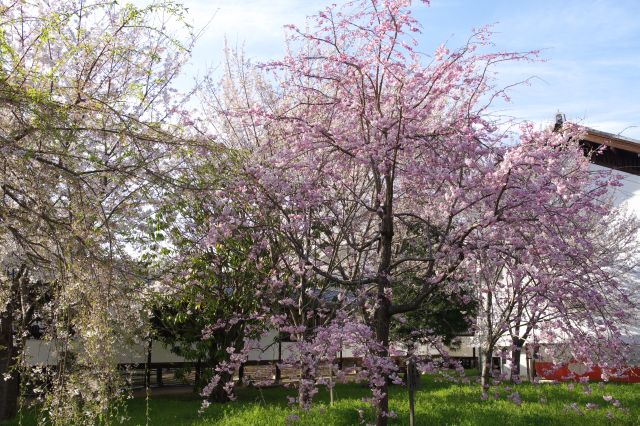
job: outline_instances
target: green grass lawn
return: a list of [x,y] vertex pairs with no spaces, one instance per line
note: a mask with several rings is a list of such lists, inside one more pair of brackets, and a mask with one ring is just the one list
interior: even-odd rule
[[[578,384],[574,389],[569,389],[566,384],[558,385],[549,384],[537,385],[524,384],[516,386],[523,403],[519,406],[504,397],[513,391],[496,388],[501,395],[501,399],[481,401],[479,385],[460,385],[442,382],[426,377],[422,381],[422,387],[416,395],[416,420],[418,425],[594,425],[617,424],[640,425],[640,385],[622,384],[590,385],[593,390],[588,396]],[[332,408],[328,403],[328,393],[322,390],[316,399],[317,403],[309,412],[301,413],[287,406],[286,395],[293,395],[295,391],[282,388],[273,388],[260,391],[255,389],[238,389],[238,400],[227,404],[212,404],[201,417],[197,414],[201,402],[195,395],[176,395],[158,396],[147,401],[143,398],[137,398],[128,402],[127,407],[131,425],[145,425],[147,408],[149,413],[149,425],[243,425],[283,425],[287,424],[310,425],[355,425],[359,423],[358,409],[364,410],[364,419],[371,423],[374,411],[361,399],[369,395],[368,389],[358,384],[337,385],[335,392],[336,400]],[[389,424],[408,425],[408,405],[406,389],[395,385],[390,391],[391,407],[399,416]],[[611,395],[621,403],[622,410],[603,400],[603,395]],[[23,424],[28,425],[36,423],[28,414],[23,417]],[[294,424],[286,418],[293,414],[300,417]],[[589,410],[584,407],[588,403],[596,403],[597,407]],[[581,413],[567,406],[575,402]],[[608,411],[613,415],[612,419],[607,418]]]

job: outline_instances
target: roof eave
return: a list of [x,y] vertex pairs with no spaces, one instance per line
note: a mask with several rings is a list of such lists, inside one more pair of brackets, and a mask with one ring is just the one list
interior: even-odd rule
[[589,128],[587,128],[582,140],[604,145],[624,150],[635,153],[640,154],[640,141],[633,139]]

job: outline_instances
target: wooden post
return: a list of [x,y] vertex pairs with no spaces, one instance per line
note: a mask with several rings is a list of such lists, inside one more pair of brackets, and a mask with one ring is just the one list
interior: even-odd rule
[[536,361],[538,357],[539,351],[539,345],[536,343],[534,343],[533,348],[533,352],[531,362],[531,382],[533,382],[537,376],[535,367]]
[[476,354],[476,349],[475,345],[472,349],[473,365],[472,364],[471,368],[477,368],[478,364],[478,362]]
[[163,386],[163,384],[162,367],[158,367],[156,371],[156,378],[157,384],[159,387]]
[[238,380],[241,384],[243,382],[244,376],[244,363],[240,365],[238,373]]
[[412,359],[408,359],[406,364],[407,372],[406,371],[407,381],[407,385],[409,396],[409,425],[414,426],[415,422],[414,394],[416,385],[416,368],[414,363]]
[[201,376],[201,358],[198,358],[195,367],[194,387],[194,391],[195,393],[199,392],[200,388]]
[[275,366],[275,384],[280,384],[281,382],[281,370],[279,366],[279,363],[276,363]]
[[334,393],[333,374],[333,370],[332,365],[329,366],[330,370],[329,384],[330,404],[330,406],[333,407],[334,403]]
[[279,339],[278,344],[278,358],[276,363],[275,382],[276,384],[280,384],[281,380],[281,370],[279,366],[281,362],[282,358],[282,343]]

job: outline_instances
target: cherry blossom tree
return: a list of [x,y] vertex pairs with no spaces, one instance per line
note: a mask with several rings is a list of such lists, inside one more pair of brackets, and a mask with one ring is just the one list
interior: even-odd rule
[[52,322],[45,336],[56,349],[58,364],[53,375],[44,379],[52,385],[41,397],[52,423],[90,423],[97,417],[115,416],[114,402],[120,398],[120,373],[116,366],[117,349],[129,343],[145,325],[137,295],[145,282],[131,256],[132,240],[163,184],[170,180],[180,163],[175,156],[181,130],[181,97],[174,93],[171,84],[188,55],[189,39],[184,42],[170,35],[168,24],[184,26],[183,8],[171,2],[160,2],[141,8],[109,2],[59,1],[4,2],[0,9],[0,189],[0,238],[15,247],[14,253],[31,269],[44,270],[51,278]]
[[[598,360],[614,365],[613,358],[621,359],[621,332],[637,313],[627,283],[629,272],[638,265],[638,220],[621,210],[613,208],[610,197],[603,191],[610,185],[617,185],[617,177],[591,170],[588,156],[584,156],[577,143],[578,135],[570,133],[571,137],[563,142],[549,130],[539,131],[523,128],[520,146],[510,150],[526,163],[525,171],[514,173],[519,163],[512,161],[509,170],[509,185],[518,191],[537,190],[537,196],[544,195],[535,188],[527,189],[529,185],[552,184],[557,190],[548,193],[542,210],[529,207],[521,220],[506,227],[494,227],[490,232],[500,232],[501,246],[487,246],[488,251],[477,258],[478,281],[483,306],[479,330],[483,340],[483,385],[488,385],[493,349],[502,337],[508,336],[512,344],[512,377],[519,376],[519,360],[523,345],[535,333],[538,337],[544,335],[547,342],[561,342],[567,357],[567,349],[573,357],[592,364]],[[538,145],[543,140],[554,141],[544,153]],[[506,191],[505,197],[517,196],[515,202],[522,202],[519,195]]]
[[[1,167],[0,240],[9,242],[30,267],[45,268],[55,284],[48,337],[56,345],[59,361],[43,399],[52,423],[89,423],[118,415],[114,401],[121,397],[115,347],[145,335],[140,294],[146,278],[130,253],[160,206],[156,198],[206,207],[207,234],[178,210],[174,221],[199,234],[189,241],[211,264],[203,268],[221,292],[227,288],[221,280],[232,280],[239,294],[256,296],[245,309],[204,328],[205,339],[249,321],[287,333],[295,343],[286,363],[300,370],[297,404],[307,409],[319,385],[327,385],[318,366],[328,363],[333,375],[337,352],[346,345],[363,361],[360,377],[370,382],[378,425],[388,423],[388,383],[401,383],[393,356],[401,354],[389,337],[392,323],[405,314],[428,308],[434,294],[463,297],[476,290],[491,294],[490,282],[508,292],[526,283],[534,302],[559,315],[546,331],[575,337],[577,354],[589,354],[588,338],[604,336],[617,345],[619,310],[630,303],[611,270],[626,259],[610,255],[594,239],[611,211],[601,198],[617,180],[605,173],[588,174],[588,162],[577,143],[580,129],[567,127],[561,133],[521,126],[519,140],[489,113],[492,103],[508,96],[493,80],[494,67],[503,62],[532,60],[536,52],[494,52],[489,28],[474,29],[467,43],[455,51],[442,44],[431,56],[419,53],[413,34],[421,28],[410,12],[411,0],[354,0],[320,11],[310,22],[310,31],[289,26],[286,57],[251,70],[242,58],[227,68],[221,91],[211,91],[209,117],[191,116],[170,84],[188,56],[188,45],[171,36],[171,25],[184,22],[183,9],[169,1],[142,8],[97,2],[20,2],[0,9],[0,128]],[[203,394],[233,389],[233,374],[257,342],[235,338]],[[204,138],[207,123],[215,125],[218,140]],[[213,179],[210,167],[227,176]],[[16,305],[3,299],[2,311]],[[607,314],[587,315],[593,308]],[[161,244],[146,247],[162,252]]]
[[[363,325],[373,330],[364,347],[376,357],[370,379],[377,411],[377,425],[385,425],[388,415],[387,383],[396,376],[395,367],[384,363],[395,351],[388,335],[393,318],[418,309],[435,289],[453,292],[473,278],[479,261],[496,267],[490,253],[510,250],[518,228],[544,227],[548,234],[542,243],[550,247],[548,254],[562,252],[570,223],[607,212],[597,200],[615,180],[607,176],[591,176],[584,171],[587,163],[576,141],[577,131],[534,131],[533,126],[523,126],[521,141],[513,141],[489,113],[491,103],[507,95],[492,81],[493,69],[500,62],[531,60],[536,52],[492,52],[488,27],[474,31],[466,45],[453,51],[442,45],[430,56],[419,54],[412,33],[420,31],[419,23],[410,15],[410,0],[362,0],[329,7],[312,18],[309,32],[290,25],[287,56],[263,66],[265,81],[273,84],[266,97],[250,96],[222,111],[233,129],[228,140],[244,142],[245,167],[235,189],[228,194],[227,211],[212,222],[211,241],[241,229],[251,229],[257,242],[282,247],[278,270],[262,284],[261,292],[289,296],[280,302],[298,313],[297,318],[318,317],[310,300],[319,292],[330,290],[341,293],[350,329]],[[314,332],[306,323],[279,316],[279,324],[299,333],[299,341],[312,343]],[[246,214],[248,205],[253,209],[250,219],[231,219]],[[472,282],[481,289],[481,280]]]
[[637,315],[637,307],[632,298],[633,293],[626,285],[630,271],[637,267],[638,246],[637,242],[638,222],[634,217],[612,210],[605,216],[580,217],[565,223],[563,243],[550,249],[543,241],[550,236],[544,224],[528,231],[520,228],[508,251],[491,251],[491,260],[481,258],[478,267],[482,304],[478,332],[483,350],[482,385],[488,387],[490,383],[491,359],[495,349],[499,346],[510,348],[511,380],[517,383],[520,379],[520,357],[525,342],[550,344],[547,350],[551,356],[555,344],[561,362],[577,360],[590,365],[599,364],[614,368],[624,361],[624,344],[621,337],[626,328]]

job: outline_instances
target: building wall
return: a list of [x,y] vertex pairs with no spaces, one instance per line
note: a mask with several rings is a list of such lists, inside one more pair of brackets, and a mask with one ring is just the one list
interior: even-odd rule
[[[621,206],[631,212],[640,218],[640,175],[615,171],[623,177],[623,186],[614,189],[611,195],[616,206]],[[629,274],[627,284],[632,294],[636,294],[636,299],[640,304],[640,267],[637,270]],[[635,323],[631,325],[627,338],[632,343],[640,344],[640,318],[636,318]],[[592,165],[593,170],[606,170],[603,166]],[[633,154],[637,156],[640,154]]]
[[[250,351],[248,359],[249,362],[274,362],[280,359],[285,360],[295,352],[295,344],[290,342],[282,342],[279,355],[279,347],[275,339],[278,333],[274,331],[264,336],[260,341],[257,348]],[[43,340],[28,339],[26,347],[26,358],[27,364],[32,366],[41,365],[54,365],[59,361],[52,342]],[[143,364],[147,362],[148,347],[145,342],[140,344],[121,348],[116,357],[117,364]],[[182,357],[175,354],[165,345],[159,341],[152,341],[151,363],[157,364],[183,363],[188,361]],[[458,349],[448,351],[451,357],[474,357],[472,338],[467,336],[460,337],[462,343]],[[422,355],[438,355],[438,350],[421,344],[418,348],[418,353]],[[354,356],[352,348],[344,347],[342,351],[342,358],[353,358]]]

